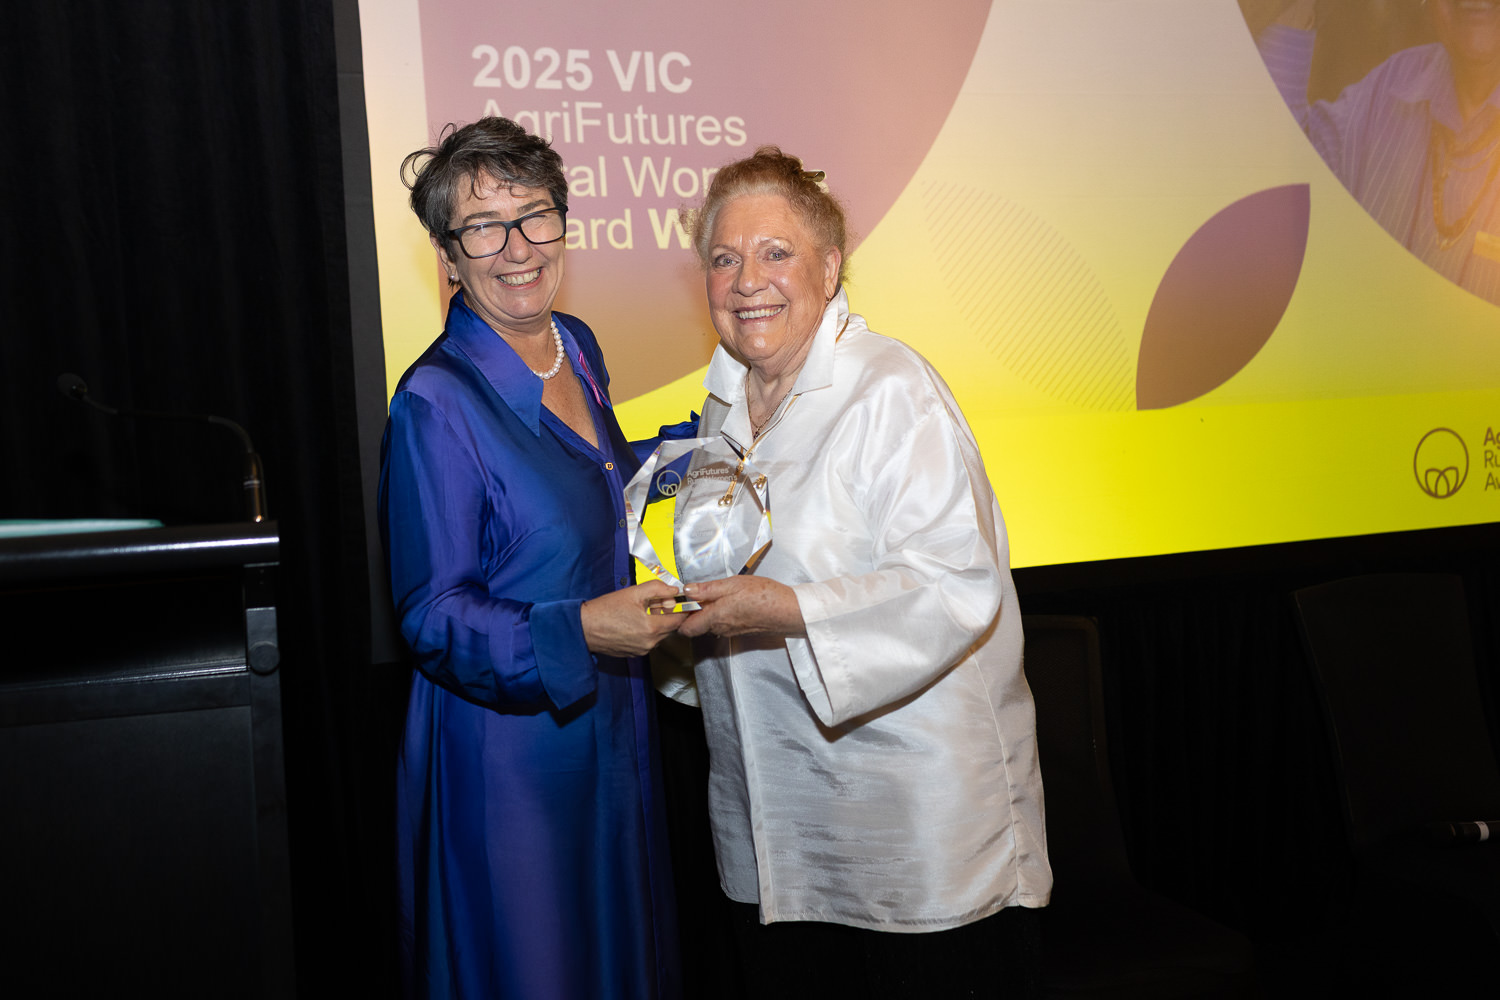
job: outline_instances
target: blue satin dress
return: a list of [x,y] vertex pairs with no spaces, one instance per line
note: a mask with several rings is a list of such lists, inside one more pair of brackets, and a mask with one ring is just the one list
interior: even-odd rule
[[578,319],[555,313],[573,373],[584,385],[601,446],[592,447],[541,404],[542,384],[500,337],[466,307],[461,292],[451,304],[445,332],[404,375],[393,398],[382,450],[381,517],[400,628],[417,661],[398,769],[398,859],[403,972],[408,996],[525,1000],[676,997],[679,991],[675,924],[650,679],[643,662],[592,655],[584,645],[580,603],[633,582],[621,491],[638,464],[612,413],[602,355],[591,330]]

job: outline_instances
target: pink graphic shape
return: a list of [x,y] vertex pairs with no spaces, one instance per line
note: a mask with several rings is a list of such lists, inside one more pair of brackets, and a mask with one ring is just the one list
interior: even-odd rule
[[[419,0],[429,133],[480,117],[490,102],[528,127],[540,120],[569,168],[580,170],[568,215],[590,246],[568,250],[567,275],[556,307],[582,317],[597,333],[608,357],[612,397],[619,402],[663,385],[704,364],[717,342],[705,309],[703,282],[694,254],[671,239],[659,246],[667,213],[701,202],[706,172],[772,143],[826,173],[829,189],[843,201],[855,239],[869,234],[904,190],[946,119],[974,57],[990,7],[990,0],[951,0],[938,16],[917,13],[901,0],[869,0],[855,5],[762,0],[751,6],[668,1],[625,5],[615,0],[565,0],[541,5],[498,5],[488,0]],[[852,294],[857,297],[858,260],[855,256]]]
[[1268,341],[1282,317],[1296,287],[1306,249],[1310,211],[1310,191],[1304,183],[1258,191],[1222,209],[1197,230],[1177,254],[1160,283],[1146,320],[1137,362],[1136,399],[1138,410],[1162,408],[1188,402],[1219,386],[1243,369]]

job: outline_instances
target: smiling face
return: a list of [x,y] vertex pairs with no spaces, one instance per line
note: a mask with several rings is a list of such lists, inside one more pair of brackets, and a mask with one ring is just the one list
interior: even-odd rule
[[708,256],[706,285],[712,322],[724,346],[764,378],[776,378],[798,370],[806,356],[826,305],[837,289],[840,258],[838,248],[823,248],[792,206],[782,196],[757,194],[740,196],[723,207],[715,220]]
[[[517,229],[512,231],[504,249],[498,254],[477,259],[468,258],[454,240],[451,255],[437,235],[430,238],[449,274],[457,274],[470,308],[501,335],[526,336],[540,333],[549,329],[552,305],[563,276],[565,239],[542,245],[531,245]],[[506,184],[488,176],[480,176],[473,185],[462,185],[450,222],[450,229],[496,220],[512,221],[525,215],[553,207],[552,195],[542,189]]]
[[1429,6],[1435,31],[1448,52],[1461,88],[1469,81],[1470,96],[1482,101],[1500,81],[1500,0],[1434,0]]

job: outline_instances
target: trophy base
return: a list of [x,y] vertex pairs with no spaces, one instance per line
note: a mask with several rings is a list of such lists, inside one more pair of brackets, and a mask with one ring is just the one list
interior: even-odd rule
[[701,610],[701,604],[696,601],[688,600],[669,603],[665,602],[649,606],[649,613],[655,614],[684,613]]

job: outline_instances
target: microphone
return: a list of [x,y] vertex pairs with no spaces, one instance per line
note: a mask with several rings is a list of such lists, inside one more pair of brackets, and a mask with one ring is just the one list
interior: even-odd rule
[[264,522],[269,517],[265,494],[264,474],[261,460],[244,428],[232,420],[218,416],[116,408],[103,403],[91,397],[86,382],[75,373],[65,372],[59,376],[56,383],[59,391],[66,398],[83,403],[111,416],[139,417],[214,424],[225,428],[237,435],[244,449],[242,484],[247,519],[256,523]]
[[1469,821],[1431,822],[1424,825],[1429,842],[1436,845],[1449,846],[1484,842],[1500,834],[1500,821],[1495,820],[1485,821]]
[[87,396],[88,390],[87,386],[80,376],[73,373],[62,373],[57,380],[57,386],[60,392],[67,398],[86,402],[106,412],[115,412]]

